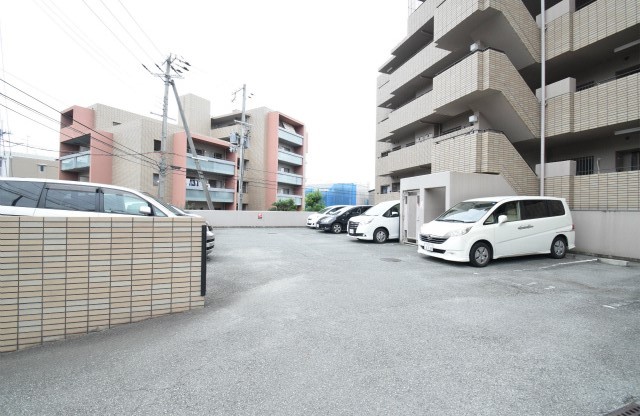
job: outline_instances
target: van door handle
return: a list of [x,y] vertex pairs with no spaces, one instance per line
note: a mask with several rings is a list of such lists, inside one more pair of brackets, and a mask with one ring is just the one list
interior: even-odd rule
[[524,226],[519,226],[518,229],[520,230],[532,228],[534,227],[531,225],[528,225]]

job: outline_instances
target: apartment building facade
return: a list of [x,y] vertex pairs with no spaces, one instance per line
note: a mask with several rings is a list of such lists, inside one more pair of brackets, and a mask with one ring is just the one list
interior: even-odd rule
[[[541,94],[542,80],[541,13],[539,0],[424,0],[409,14],[407,36],[391,51],[392,57],[380,67],[377,88],[376,173],[375,201],[406,198],[401,185],[403,179],[444,172],[500,175],[518,195],[536,195],[540,193],[541,129]],[[637,0],[546,0],[544,57],[546,97],[544,124],[545,195],[565,197],[574,211],[603,211],[636,215],[640,209],[640,5]],[[423,192],[422,205],[429,194]]]
[[[96,182],[124,186],[156,195],[161,182],[159,168],[163,154],[168,168],[164,183],[164,200],[185,209],[208,209],[203,188],[207,188],[215,210],[236,210],[238,202],[239,151],[231,142],[231,133],[240,133],[240,112],[218,117],[210,116],[210,102],[203,98],[190,94],[180,97],[195,148],[196,159],[189,149],[186,131],[182,124],[168,124],[164,153],[162,149],[162,125],[161,121],[100,104],[87,107],[75,106],[63,111],[60,134],[60,179]],[[244,152],[245,160],[243,210],[268,210],[277,199],[292,198],[300,211],[304,209],[303,193],[306,135],[304,124],[276,111],[264,107],[247,111],[247,122],[251,124],[249,146]],[[197,159],[206,182],[203,187],[196,169]]]

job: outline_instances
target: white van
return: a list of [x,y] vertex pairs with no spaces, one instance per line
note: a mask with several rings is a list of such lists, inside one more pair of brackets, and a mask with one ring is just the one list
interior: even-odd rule
[[[183,215],[172,207],[160,201],[149,195],[130,189],[118,186],[84,182],[23,178],[0,178],[0,215],[69,217],[74,216],[142,216],[173,217]],[[215,236],[210,225],[207,223],[207,254],[211,254],[215,244]]]
[[398,239],[400,234],[399,232],[400,226],[400,200],[393,200],[380,203],[374,206],[361,215],[350,219],[347,225],[348,235],[361,240],[372,240],[377,243],[384,243],[389,239]]
[[418,244],[418,252],[425,255],[460,262],[468,262],[477,267],[484,267],[493,259],[504,257],[534,254],[549,254],[554,258],[563,258],[567,250],[575,247],[575,233],[571,213],[564,198],[510,196],[473,199],[461,202],[432,221],[421,226]]

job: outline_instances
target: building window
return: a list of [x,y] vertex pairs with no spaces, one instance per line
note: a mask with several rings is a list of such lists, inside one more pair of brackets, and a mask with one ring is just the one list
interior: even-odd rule
[[154,140],[154,151],[161,151],[161,140]]
[[620,151],[616,152],[616,172],[633,171],[640,170],[640,149],[632,149],[630,150]]
[[213,153],[213,158],[218,159],[222,159],[223,157],[224,156],[220,153]]
[[391,188],[391,192],[399,192],[400,190],[400,183],[398,182],[394,183],[392,183]]
[[38,171],[41,172],[45,172],[45,166],[47,165],[42,164],[38,164]]
[[204,150],[200,149],[196,149],[196,155],[203,156],[204,156]]
[[382,187],[381,185],[380,193],[383,194],[388,194],[389,192],[389,186],[387,185],[383,185]]
[[159,184],[159,174],[155,173],[153,175],[153,186],[158,186]]
[[67,112],[61,115],[61,128],[70,127],[73,123],[73,110],[71,110]]
[[582,157],[574,159],[576,162],[576,175],[590,175],[594,173],[594,156],[585,156],[587,157]]

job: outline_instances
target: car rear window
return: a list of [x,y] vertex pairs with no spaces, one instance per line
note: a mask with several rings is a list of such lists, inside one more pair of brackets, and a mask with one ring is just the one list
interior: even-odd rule
[[550,216],[561,216],[565,215],[565,211],[564,206],[562,202],[557,200],[551,200],[549,201],[548,202],[548,206],[550,214]]
[[0,181],[0,205],[7,206],[32,208],[36,207],[42,190],[44,186],[43,182],[39,183],[35,182],[21,181]]

